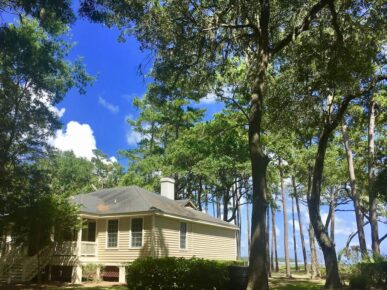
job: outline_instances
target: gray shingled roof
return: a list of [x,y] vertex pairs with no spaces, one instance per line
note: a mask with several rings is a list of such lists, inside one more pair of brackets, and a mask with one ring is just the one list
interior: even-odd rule
[[158,194],[150,192],[137,186],[127,186],[129,187],[124,187],[105,189],[100,190],[86,194],[82,194],[72,197],[71,201],[80,206],[81,213],[86,213],[96,215],[108,215],[134,213],[138,212],[157,211],[164,213],[200,221],[208,222],[230,227],[237,228],[237,227],[231,224],[194,209],[185,207],[187,200],[184,200],[184,202],[171,200]]

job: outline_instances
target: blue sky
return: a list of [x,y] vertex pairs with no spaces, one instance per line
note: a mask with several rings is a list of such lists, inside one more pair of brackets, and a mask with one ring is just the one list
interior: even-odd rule
[[[92,149],[98,148],[110,156],[118,159],[117,152],[122,149],[134,148],[139,137],[126,122],[127,117],[136,118],[139,114],[132,105],[132,101],[135,96],[142,96],[146,89],[146,82],[143,76],[138,73],[138,66],[146,61],[147,54],[140,51],[138,42],[133,38],[129,38],[126,43],[119,43],[117,39],[119,32],[115,29],[110,29],[98,24],[92,24],[79,18],[70,31],[76,44],[68,58],[72,60],[81,55],[89,73],[97,77],[93,85],[87,89],[86,95],[81,95],[73,89],[57,107],[63,123],[63,129],[58,131],[52,142],[58,148],[64,150],[72,150],[79,156],[90,158]],[[336,247],[338,251],[343,247],[348,236],[355,228],[355,220],[353,212],[341,212],[337,214],[336,235]],[[276,218],[279,257],[283,257],[283,217],[282,212],[278,212]],[[201,102],[198,106],[207,108],[207,119],[223,106],[217,103],[212,97]],[[247,256],[247,239],[246,222],[242,226],[242,255]],[[304,234],[307,240],[307,222],[308,216],[306,206],[301,206],[302,216],[305,225]],[[292,226],[289,225],[290,256],[293,257],[292,232]],[[287,199],[288,211],[288,220],[291,221],[291,202]],[[380,235],[384,234],[387,230],[386,224],[380,224]],[[298,248],[298,258],[302,259],[299,237],[297,230]],[[369,233],[369,227],[366,227],[367,244],[370,248]],[[387,254],[387,242],[382,243],[382,251]],[[323,207],[321,216],[325,217],[327,209]],[[242,211],[242,216],[246,215],[245,207]],[[324,261],[320,252],[320,262]],[[125,166],[125,160],[119,161]],[[356,237],[352,243],[357,244]],[[243,221],[247,220],[244,216]]]

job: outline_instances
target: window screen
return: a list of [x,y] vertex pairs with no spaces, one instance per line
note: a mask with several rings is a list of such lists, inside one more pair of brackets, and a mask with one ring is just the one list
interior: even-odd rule
[[108,223],[108,227],[107,232],[108,230],[108,236],[107,247],[117,247],[118,243],[118,220],[109,220]]
[[187,247],[187,224],[185,223],[180,223],[180,248],[182,249],[186,249]]
[[142,239],[143,223],[143,219],[141,218],[134,218],[136,219],[132,219],[131,226],[131,246],[134,247],[141,247],[142,245]]

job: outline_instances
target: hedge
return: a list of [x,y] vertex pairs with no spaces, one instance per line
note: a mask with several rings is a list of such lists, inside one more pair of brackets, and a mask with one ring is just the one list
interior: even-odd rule
[[351,289],[369,289],[373,287],[377,289],[387,289],[387,260],[384,258],[380,258],[375,261],[365,262],[360,263],[355,265],[352,273],[349,279]]
[[188,259],[172,257],[158,258],[147,257],[138,259],[132,263],[127,268],[127,283],[129,290],[136,290],[177,289],[182,290],[188,289],[203,290],[226,289],[230,279],[228,267],[234,264],[240,264],[240,262],[223,262],[194,258]]

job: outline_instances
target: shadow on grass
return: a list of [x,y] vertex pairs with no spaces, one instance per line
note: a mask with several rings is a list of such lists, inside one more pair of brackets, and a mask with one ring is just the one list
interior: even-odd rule
[[272,278],[270,278],[270,289],[273,290],[320,290],[324,289],[324,287],[321,280],[299,279],[301,278],[286,278],[282,276],[276,276]]

